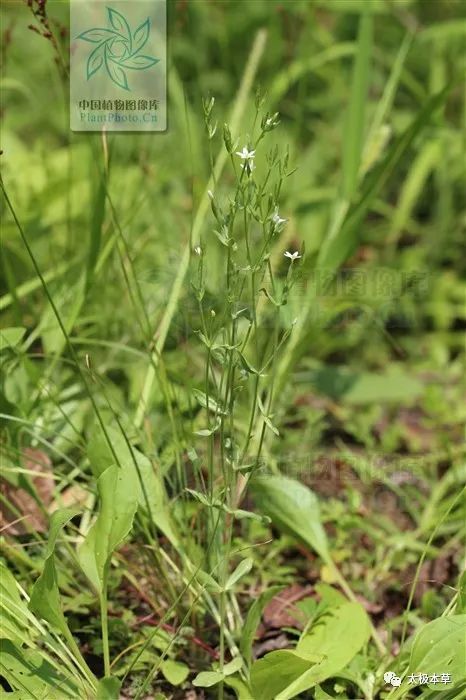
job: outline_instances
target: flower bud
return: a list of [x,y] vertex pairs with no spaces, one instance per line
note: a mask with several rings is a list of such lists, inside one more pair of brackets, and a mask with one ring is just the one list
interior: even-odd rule
[[223,127],[223,137],[225,145],[226,150],[230,155],[233,151],[233,146],[231,132],[229,126],[225,123]]

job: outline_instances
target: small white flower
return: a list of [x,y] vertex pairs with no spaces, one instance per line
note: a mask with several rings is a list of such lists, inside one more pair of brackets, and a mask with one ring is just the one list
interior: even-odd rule
[[385,672],[383,677],[385,682],[386,683],[390,683],[393,678],[394,678],[396,674],[392,671],[387,671],[389,672]]
[[282,224],[286,223],[287,219],[279,216],[278,210],[276,210],[271,219],[274,224],[277,228],[281,226]]
[[391,680],[390,682],[392,686],[397,687],[399,687],[401,684],[401,678],[397,676],[394,676]]
[[294,253],[287,251],[284,254],[284,256],[288,258],[293,262],[293,261],[302,257],[298,252],[299,251],[295,251]]
[[245,167],[249,175],[251,173],[255,170],[256,167],[253,161],[252,160],[248,161],[241,165],[241,167],[243,170]]
[[196,255],[201,256],[202,252],[202,249],[200,245],[196,245],[198,246],[194,247],[194,252]]
[[248,161],[252,160],[255,156],[255,150],[249,150],[247,146],[244,146],[242,150],[235,153],[243,160]]

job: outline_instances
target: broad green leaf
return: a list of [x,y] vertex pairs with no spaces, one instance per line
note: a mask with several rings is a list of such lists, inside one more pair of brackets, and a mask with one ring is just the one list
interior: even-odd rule
[[389,402],[393,401],[406,403],[419,397],[424,389],[423,384],[414,376],[398,367],[391,367],[383,374],[372,372],[352,372],[347,367],[331,366],[322,366],[308,372],[302,372],[299,376],[300,381],[307,381],[314,386],[318,392],[352,404],[362,404],[376,402]]
[[231,590],[242,577],[251,571],[254,561],[252,558],[245,558],[240,563],[227,580],[225,586],[225,591]]
[[281,586],[274,586],[261,594],[252,604],[249,609],[247,615],[241,634],[240,646],[240,650],[248,666],[250,665],[252,656],[252,646],[257,628],[260,622],[261,616],[264,609],[268,602],[284,588]]
[[[456,685],[466,680],[466,614],[460,614],[436,619],[424,625],[416,634],[413,642],[409,664],[406,675],[415,674],[428,671],[429,675],[447,673],[451,675],[452,685]],[[438,689],[437,684],[428,684],[429,688]]]
[[336,607],[342,604],[347,602],[347,600],[343,594],[339,590],[328,584],[324,582],[318,582],[315,586],[315,590],[318,594],[321,600],[320,606],[327,607]]
[[8,327],[0,330],[0,351],[8,348],[12,348],[20,343],[26,332],[26,328],[20,327]]
[[299,640],[296,650],[302,657],[319,653],[327,657],[331,666],[340,669],[344,668],[349,661],[361,648],[370,637],[370,626],[369,619],[364,609],[359,603],[345,602],[340,605],[325,612]]
[[290,700],[305,691],[342,672],[367,641],[370,635],[370,623],[362,606],[357,603],[346,603],[322,616],[300,640],[294,652],[284,651],[272,652],[253,664],[251,671],[251,685],[257,696],[264,700],[271,698],[278,700]]
[[23,700],[41,700],[45,698],[59,698],[63,700],[70,697],[74,700],[82,696],[78,687],[69,679],[55,668],[44,656],[37,652],[20,648],[9,640],[2,640],[0,644],[0,675],[4,677],[14,690],[20,691]]
[[33,586],[29,604],[29,609],[36,615],[44,619],[63,634],[68,640],[72,637],[62,609],[55,564],[55,548],[57,539],[66,524],[80,512],[76,509],[63,509],[55,512],[51,517],[49,536],[43,571]]
[[166,659],[161,664],[160,669],[166,680],[173,686],[177,686],[183,683],[189,675],[189,668],[183,663],[170,659]]
[[[170,510],[163,480],[159,467],[153,465],[148,458],[126,440],[121,430],[108,426],[106,430],[114,451],[122,468],[129,474],[133,474],[136,478],[134,485],[140,507],[148,513],[150,519],[175,546],[179,546],[179,540]],[[115,457],[100,429],[97,429],[92,436],[88,448],[88,455],[94,475],[97,479],[108,467],[115,463]]]
[[96,589],[100,593],[103,589],[112,554],[124,540],[132,528],[133,521],[138,505],[138,486],[137,477],[134,470],[127,465],[120,467],[113,465],[105,470],[98,479],[97,484],[100,500],[100,510],[96,520],[78,550],[78,558],[85,573]]
[[121,682],[118,678],[110,676],[101,679],[98,684],[97,689],[96,696],[96,700],[116,700],[120,697]]
[[280,692],[284,691],[298,678],[302,677],[316,663],[323,657],[317,657],[312,661],[299,655],[295,651],[289,650],[281,650],[268,653],[265,657],[255,662],[251,668],[251,685],[253,693],[253,697],[262,700],[274,700]]
[[329,552],[327,538],[320,520],[320,510],[317,498],[311,490],[296,480],[287,477],[271,475],[258,477],[251,481],[250,490],[260,511],[270,517],[273,523],[285,532],[299,538],[314,550],[325,560],[329,560]]
[[236,657],[223,666],[223,675],[226,676],[232,675],[240,670],[243,666],[243,661],[241,657]]
[[194,679],[192,684],[196,687],[210,687],[217,684],[224,679],[224,675],[218,671],[212,671],[208,672],[200,672]]

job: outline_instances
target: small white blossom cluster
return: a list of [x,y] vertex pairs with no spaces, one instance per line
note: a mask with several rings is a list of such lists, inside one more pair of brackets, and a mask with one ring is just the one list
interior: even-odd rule
[[245,145],[242,150],[236,152],[236,156],[237,154],[244,163],[240,166],[244,169],[245,167],[249,176],[255,168],[254,158],[256,152],[255,150],[251,150]]
[[290,251],[286,251],[284,254],[284,256],[288,258],[293,262],[297,259],[301,258],[302,256],[298,253],[300,252],[296,251],[292,253]]
[[280,217],[278,210],[277,209],[273,215],[272,214],[271,220],[274,228],[277,232],[281,231],[284,225],[288,220],[285,218]]

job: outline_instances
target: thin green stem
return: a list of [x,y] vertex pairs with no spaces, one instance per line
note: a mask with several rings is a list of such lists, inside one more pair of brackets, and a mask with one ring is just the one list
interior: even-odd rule
[[110,676],[111,670],[109,645],[108,626],[107,590],[107,581],[105,576],[100,595],[101,624],[104,666],[104,673],[105,677]]

